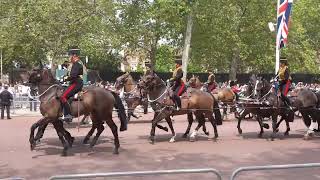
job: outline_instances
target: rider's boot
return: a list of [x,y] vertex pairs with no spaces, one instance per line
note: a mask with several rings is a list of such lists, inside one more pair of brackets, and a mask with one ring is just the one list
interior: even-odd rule
[[178,95],[174,95],[173,97],[175,102],[177,112],[178,111],[181,109],[181,100],[179,96]]
[[62,103],[63,110],[64,114],[62,118],[60,119],[63,121],[68,122],[72,122],[73,116],[71,114],[70,106],[68,102],[64,102],[66,103]]
[[281,93],[281,97],[284,103],[287,107],[289,110],[293,110],[293,107],[292,109],[291,104],[289,98],[282,94]]

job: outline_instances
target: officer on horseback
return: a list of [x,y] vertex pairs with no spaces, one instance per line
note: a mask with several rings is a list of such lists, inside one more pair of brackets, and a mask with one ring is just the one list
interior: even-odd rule
[[83,82],[82,78],[83,72],[83,67],[81,63],[80,62],[80,51],[81,50],[76,47],[70,48],[68,54],[72,65],[71,70],[68,77],[63,80],[68,81],[70,81],[69,85],[60,98],[63,107],[64,113],[64,117],[63,115],[62,120],[69,122],[71,122],[73,117],[72,118],[69,102],[68,104],[68,99],[73,96],[77,93],[81,91],[83,86]]
[[288,65],[287,60],[286,58],[281,58],[280,61],[280,65],[279,70],[277,74],[277,78],[279,82],[279,89],[281,94],[281,98],[284,103],[285,103],[289,108],[291,104],[288,97],[287,98],[287,94],[289,90],[291,83],[291,78],[289,69]]
[[171,83],[173,92],[173,97],[172,97],[175,103],[176,107],[176,108],[178,111],[181,107],[181,101],[180,96],[185,92],[186,88],[184,83],[182,79],[183,75],[183,71],[181,65],[182,67],[182,61],[181,56],[176,56],[175,59],[176,57],[175,64],[176,62],[176,67],[173,73],[173,75],[171,79],[168,81]]
[[209,74],[207,82],[208,86],[208,92],[212,92],[213,90],[217,88],[217,84],[215,80],[215,76],[213,72],[211,71],[209,71]]

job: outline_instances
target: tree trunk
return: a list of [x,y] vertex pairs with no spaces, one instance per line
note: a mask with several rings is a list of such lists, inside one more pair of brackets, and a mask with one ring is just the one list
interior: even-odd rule
[[320,49],[317,50],[316,62],[319,64],[320,64]]
[[233,51],[233,55],[232,60],[230,67],[229,76],[229,80],[235,81],[236,79],[238,64],[240,60],[240,51],[239,47],[235,47]]
[[149,51],[150,56],[151,70],[155,70],[156,61],[157,45],[160,38],[159,34],[158,36],[157,34],[151,47],[150,53]]
[[192,12],[191,10],[189,16],[188,14],[187,25],[185,39],[183,53],[182,57],[182,61],[183,75],[183,79],[186,83],[187,71],[187,70],[189,55],[191,41],[192,31],[193,21],[192,16]]

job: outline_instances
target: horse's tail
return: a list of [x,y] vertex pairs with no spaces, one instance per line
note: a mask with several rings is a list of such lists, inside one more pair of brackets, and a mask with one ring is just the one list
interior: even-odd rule
[[222,118],[218,103],[217,99],[212,96],[213,98],[214,103],[213,106],[213,110],[215,117],[215,118],[217,125],[222,125]]
[[125,110],[124,106],[121,99],[117,93],[113,92],[111,92],[115,99],[115,107],[118,111],[118,116],[120,120],[121,124],[120,129],[120,131],[124,131],[127,130],[128,121]]

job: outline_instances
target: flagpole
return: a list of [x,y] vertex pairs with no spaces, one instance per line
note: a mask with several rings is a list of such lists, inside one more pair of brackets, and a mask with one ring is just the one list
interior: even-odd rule
[[[277,30],[275,31],[276,33],[276,53],[275,57],[276,57],[275,69],[275,73],[276,75],[279,69],[280,61],[280,48],[278,42],[279,44],[278,33],[279,29],[278,28],[279,24],[277,23]],[[276,17],[278,23],[279,7],[280,5],[280,0],[277,0],[277,13]]]
[[275,69],[275,73],[276,75],[279,69],[280,61],[280,50],[278,45],[276,45],[276,58]]

